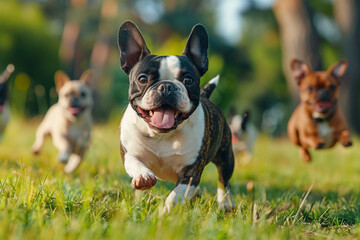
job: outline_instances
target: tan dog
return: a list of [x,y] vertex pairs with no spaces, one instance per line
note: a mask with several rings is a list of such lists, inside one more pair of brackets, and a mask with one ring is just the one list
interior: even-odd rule
[[330,148],[335,145],[338,141],[346,147],[351,146],[352,142],[347,124],[343,115],[338,105],[339,90],[341,79],[344,75],[347,67],[347,61],[343,60],[333,65],[326,71],[319,71],[313,72],[307,64],[299,60],[293,59],[291,62],[291,67],[296,81],[299,87],[301,101],[300,105],[296,108],[291,117],[288,124],[288,134],[291,141],[300,147],[301,158],[306,162],[311,162],[311,156],[307,148],[323,149]]
[[46,136],[51,135],[55,147],[59,150],[58,159],[60,162],[67,163],[64,169],[67,174],[74,171],[80,163],[83,158],[85,150],[90,140],[92,121],[91,111],[93,104],[92,90],[90,86],[91,85],[92,71],[88,70],[81,75],[80,80],[76,80],[70,81],[70,78],[62,71],[57,71],[55,74],[55,78],[56,90],[59,96],[58,102],[49,109],[45,116],[36,133],[36,139],[32,148],[33,154],[38,154],[42,147]]

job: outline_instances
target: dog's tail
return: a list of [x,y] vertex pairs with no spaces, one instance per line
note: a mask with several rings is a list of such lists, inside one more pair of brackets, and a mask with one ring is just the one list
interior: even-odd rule
[[14,65],[13,64],[9,64],[5,70],[0,76],[0,83],[6,82],[14,71],[15,69]]
[[218,84],[219,80],[219,75],[216,76],[212,79],[202,88],[201,87],[200,95],[203,97],[209,98],[215,88]]
[[250,111],[248,110],[246,110],[243,114],[242,118],[243,117],[241,124],[241,128],[245,133],[246,129],[246,128],[249,118]]

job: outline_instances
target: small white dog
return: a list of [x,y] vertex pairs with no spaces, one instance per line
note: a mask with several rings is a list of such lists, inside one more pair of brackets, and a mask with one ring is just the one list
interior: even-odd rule
[[34,154],[38,154],[42,147],[46,136],[51,135],[54,146],[59,150],[58,159],[59,161],[67,164],[64,169],[65,173],[70,173],[75,170],[82,160],[87,146],[90,140],[91,136],[92,118],[91,114],[93,103],[93,99],[91,85],[91,80],[93,75],[91,70],[87,70],[81,75],[80,80],[72,80],[62,71],[57,71],[55,74],[55,80],[56,90],[59,96],[58,102],[51,107],[47,112],[36,133],[36,139],[33,145],[32,150]]
[[7,82],[12,73],[14,72],[15,68],[13,64],[9,64],[5,70],[0,76],[0,141],[2,140],[3,134],[9,120],[10,116],[10,112],[9,107],[6,102],[8,93],[7,84]]
[[246,160],[251,160],[253,152],[253,147],[257,137],[258,132],[254,124],[249,121],[249,111],[245,111],[243,115],[236,114],[230,118],[229,124],[232,134],[232,141],[233,149],[235,156],[241,153],[245,154]]

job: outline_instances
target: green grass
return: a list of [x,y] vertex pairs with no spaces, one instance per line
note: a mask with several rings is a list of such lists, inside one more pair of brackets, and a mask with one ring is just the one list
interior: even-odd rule
[[[39,120],[28,121],[15,119],[11,120],[0,148],[0,239],[159,239],[334,239],[343,238],[347,239],[360,238],[360,151],[358,147],[360,141],[355,140],[355,147],[348,149],[338,146],[331,150],[313,152],[314,161],[310,165],[301,162],[296,148],[286,139],[272,139],[263,135],[258,139],[253,160],[246,164],[238,160],[231,184],[237,210],[227,215],[217,207],[216,200],[217,173],[215,167],[209,165],[204,172],[201,183],[202,197],[194,202],[187,202],[177,206],[169,215],[160,215],[166,197],[175,185],[160,180],[152,190],[134,193],[130,185],[131,180],[126,174],[120,159],[118,122],[111,122],[105,125],[96,125],[93,131],[93,141],[84,161],[77,171],[71,175],[64,174],[62,165],[55,160],[57,152],[48,140],[42,153],[38,158],[31,155],[30,150]],[[301,202],[313,182],[313,187],[297,217],[295,217]],[[252,180],[255,188],[249,193],[246,186]]]

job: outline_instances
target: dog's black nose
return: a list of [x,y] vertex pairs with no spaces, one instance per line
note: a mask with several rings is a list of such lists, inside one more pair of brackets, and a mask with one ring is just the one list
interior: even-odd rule
[[157,90],[163,94],[167,95],[176,90],[176,86],[172,83],[166,82],[167,83],[162,83],[157,86]]
[[320,89],[317,94],[319,99],[319,100],[324,101],[329,101],[330,99],[330,94],[329,90],[325,89]]
[[76,97],[74,97],[70,99],[70,106],[73,107],[79,107],[80,103],[79,99]]

